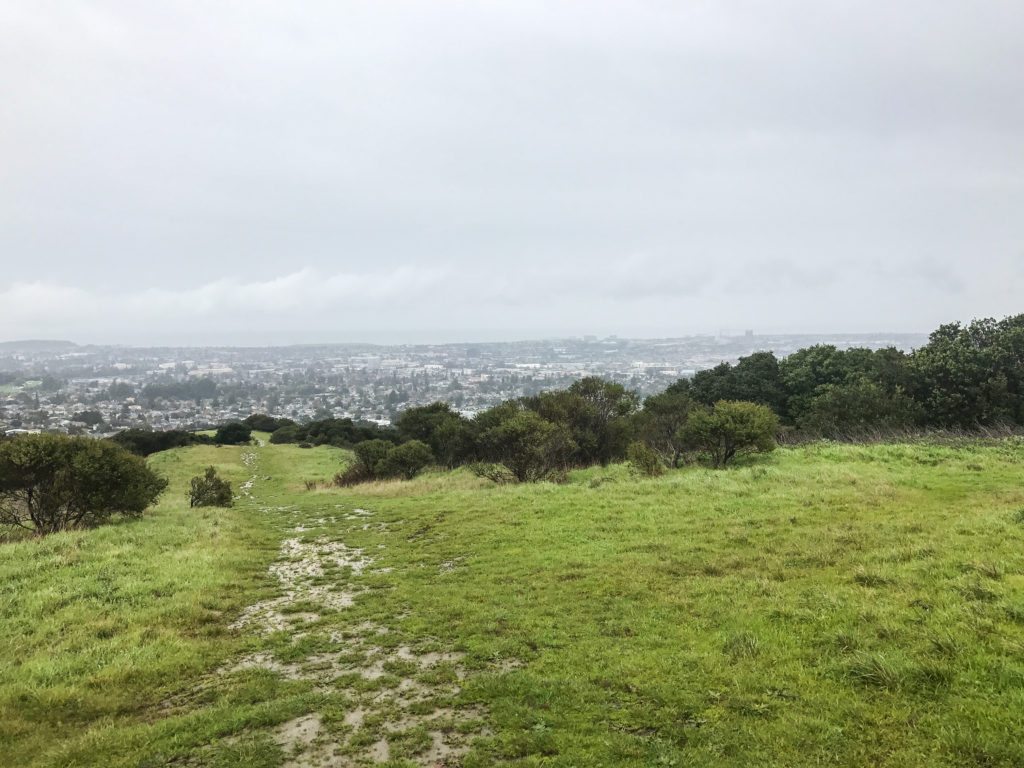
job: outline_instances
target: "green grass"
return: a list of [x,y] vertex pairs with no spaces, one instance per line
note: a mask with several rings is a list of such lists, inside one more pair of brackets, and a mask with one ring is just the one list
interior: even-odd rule
[[[414,678],[437,699],[418,706],[479,716],[486,730],[454,718],[446,727],[466,730],[472,746],[464,766],[738,766],[757,765],[1024,766],[1024,555],[1024,444],[1006,441],[957,445],[815,445],[784,449],[724,472],[689,467],[656,479],[636,479],[622,465],[574,472],[566,485],[492,486],[463,471],[347,489],[306,490],[305,481],[328,480],[345,459],[340,450],[282,445],[248,449],[260,455],[253,495],[229,510],[189,511],[183,494],[189,477],[212,462],[237,485],[254,471],[239,462],[243,449],[200,446],[158,454],[152,464],[172,479],[172,489],[151,516],[94,531],[0,544],[0,752],[12,765],[282,765],[287,757],[275,734],[280,723],[311,712],[322,716],[327,740],[352,755],[384,734],[394,706],[370,708],[362,730],[351,736],[344,716],[405,678]],[[266,636],[227,628],[247,606],[281,591],[267,569],[288,537],[342,541],[375,559],[362,575],[330,565],[316,583],[364,587],[350,608],[320,611],[307,626]],[[389,631],[371,641],[381,648],[461,653],[461,657],[425,670],[392,657],[377,680],[343,674],[327,686],[264,669],[216,674],[246,653],[267,652],[280,664],[315,664],[328,655],[359,665],[366,621]],[[422,762],[430,737],[422,723],[390,736],[392,765]]]

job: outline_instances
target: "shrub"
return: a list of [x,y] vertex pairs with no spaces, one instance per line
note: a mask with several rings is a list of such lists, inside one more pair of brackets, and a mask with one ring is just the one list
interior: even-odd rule
[[207,506],[228,507],[232,506],[233,500],[232,490],[229,482],[224,480],[218,476],[214,467],[210,466],[205,471],[204,475],[192,477],[189,495],[190,507],[202,507]]
[[251,436],[252,428],[240,422],[229,422],[218,427],[214,437],[214,441],[219,444],[228,445],[241,445],[248,444],[251,440]]
[[[696,404],[685,390],[685,386],[672,385],[662,393],[649,397],[644,402],[642,411],[637,415],[636,422],[637,431],[647,444],[662,454],[673,468],[678,468],[685,448],[681,435],[681,431]],[[684,378],[683,382],[688,383]]]
[[375,467],[375,473],[381,477],[401,477],[408,480],[412,478],[433,461],[433,454],[429,446],[418,440],[411,440],[400,445],[390,448],[384,456]]
[[167,481],[152,471],[141,457],[134,456],[113,442],[61,435],[40,434],[20,436],[0,443],[0,524],[14,525],[43,534],[69,529],[94,527],[107,522],[115,513],[137,518],[154,502],[167,486]]
[[370,440],[357,444],[354,448],[355,462],[334,478],[335,484],[341,486],[347,486],[383,478],[397,477],[411,479],[434,460],[433,453],[426,444],[418,440],[411,440],[396,447],[386,440]]
[[446,403],[438,402],[430,405],[410,408],[401,413],[395,424],[402,439],[409,441],[414,440],[422,441],[430,448],[435,459],[447,467],[453,467],[467,458],[472,449],[472,436],[469,422]]
[[631,469],[638,474],[649,477],[656,477],[662,475],[665,469],[658,452],[643,442],[635,441],[630,444],[627,450],[627,456]]
[[290,419],[282,417],[275,417],[265,414],[252,414],[241,422],[254,430],[272,433],[283,427],[296,425],[294,421]]
[[333,479],[334,484],[339,487],[346,487],[366,482],[372,481],[375,477],[365,470],[363,466],[357,463],[354,463],[335,475]]
[[719,401],[710,409],[698,409],[692,413],[682,431],[682,437],[689,448],[706,453],[714,465],[720,467],[725,465],[738,454],[746,452],[775,450],[776,445],[774,436],[779,424],[777,415],[768,407],[751,402],[731,401]]
[[470,471],[478,477],[490,480],[497,484],[506,484],[516,482],[516,478],[508,468],[501,464],[482,462],[477,462],[469,465]]
[[270,436],[270,443],[275,444],[294,443],[299,441],[300,435],[300,426],[292,424],[282,426],[272,432]]
[[354,466],[358,467],[361,474],[369,479],[375,479],[379,473],[378,467],[386,458],[393,447],[390,442],[378,439],[365,441],[358,444],[353,449],[356,460]]
[[178,430],[157,431],[137,429],[128,429],[117,433],[108,439],[134,454],[145,457],[154,453],[174,448],[198,444],[212,444],[213,440],[209,436]]
[[495,419],[496,423],[483,429],[480,438],[481,451],[491,461],[503,464],[520,482],[537,481],[550,478],[564,471],[575,448],[575,444],[564,426],[550,422],[534,412],[521,409],[514,405],[508,407],[500,406],[482,415]]

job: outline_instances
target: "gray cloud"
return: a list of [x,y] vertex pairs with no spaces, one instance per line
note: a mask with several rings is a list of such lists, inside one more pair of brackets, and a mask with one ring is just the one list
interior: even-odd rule
[[845,3],[497,2],[488,4],[197,2],[39,2],[0,6],[0,255],[0,337],[53,335],[118,340],[209,338],[236,327],[255,343],[281,329],[353,338],[421,334],[686,333],[732,325],[783,330],[925,330],[944,320],[1018,311],[1024,201],[1023,8],[1015,2],[870,5]]

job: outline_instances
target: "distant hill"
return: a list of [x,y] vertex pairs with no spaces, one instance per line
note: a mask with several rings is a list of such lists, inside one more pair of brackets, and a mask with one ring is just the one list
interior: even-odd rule
[[79,346],[72,342],[64,340],[16,340],[12,341],[0,342],[0,351],[50,352],[54,351],[75,349]]

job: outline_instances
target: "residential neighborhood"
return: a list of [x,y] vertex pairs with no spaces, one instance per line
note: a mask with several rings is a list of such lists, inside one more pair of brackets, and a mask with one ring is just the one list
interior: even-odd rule
[[384,346],[352,344],[249,348],[236,347],[160,348],[85,346],[55,340],[0,343],[0,428],[6,433],[42,431],[105,436],[126,428],[195,430],[260,413],[288,417],[300,422],[331,417],[388,425],[403,409],[442,400],[469,416],[505,400],[565,386],[591,374],[619,382],[645,396],[661,390],[677,379],[760,350],[773,350],[779,357],[811,344],[911,349],[927,341],[924,335],[758,335],[751,332],[650,340],[591,336],[537,341]]

